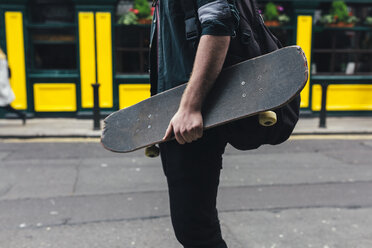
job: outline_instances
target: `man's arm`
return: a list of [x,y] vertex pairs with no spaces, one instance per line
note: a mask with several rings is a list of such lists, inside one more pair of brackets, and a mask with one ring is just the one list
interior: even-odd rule
[[182,97],[178,111],[171,120],[163,140],[167,140],[171,138],[173,133],[179,145],[180,144],[190,143],[202,137],[203,131],[203,121],[201,112],[203,101],[217,78],[222,69],[229,45],[231,37],[229,36],[223,36],[203,35],[200,40],[196,55],[192,74]]

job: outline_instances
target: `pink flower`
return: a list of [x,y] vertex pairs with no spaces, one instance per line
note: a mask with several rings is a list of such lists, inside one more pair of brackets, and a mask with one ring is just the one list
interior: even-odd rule
[[137,9],[130,8],[129,11],[135,13],[133,14],[138,14],[139,12],[139,10]]
[[284,11],[284,7],[280,6],[277,6],[277,10],[281,12]]

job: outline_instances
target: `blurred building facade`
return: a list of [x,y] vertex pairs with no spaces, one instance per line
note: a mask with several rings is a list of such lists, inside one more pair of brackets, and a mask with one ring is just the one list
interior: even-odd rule
[[[0,0],[0,45],[6,53],[12,73],[11,84],[16,96],[12,106],[18,109],[27,111],[29,115],[40,117],[47,116],[88,116],[92,114],[93,100],[93,91],[92,84],[96,82],[100,83],[100,103],[103,113],[109,113],[115,110],[129,106],[149,96],[148,56],[150,24],[127,25],[119,24],[120,17],[131,9],[133,1],[103,0]],[[302,112],[315,115],[321,108],[321,90],[320,83],[331,83],[328,89],[327,108],[332,115],[372,115],[372,24],[368,24],[367,18],[372,15],[372,2],[368,0],[346,0],[350,12],[361,20],[354,25],[347,27],[333,27],[320,23],[321,16],[329,12],[332,0],[293,0],[281,1],[273,1],[289,18],[288,22],[269,28],[277,35],[284,45],[300,45],[307,55],[311,71],[311,79],[302,93]],[[258,1],[263,11],[268,1]],[[5,113],[0,112],[0,117],[7,117]]]

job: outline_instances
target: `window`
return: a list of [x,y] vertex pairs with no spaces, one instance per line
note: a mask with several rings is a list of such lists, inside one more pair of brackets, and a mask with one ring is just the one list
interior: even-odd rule
[[[130,13],[130,9],[133,8],[133,1],[126,1],[122,0],[118,2],[116,14],[115,33],[115,48],[116,70],[117,74],[148,74],[149,41],[150,39],[150,24],[139,24],[140,20],[134,22],[130,22],[126,26],[122,21],[128,13],[134,15],[133,13]],[[151,2],[148,2],[150,9]],[[149,21],[150,15],[146,21]]]
[[325,75],[370,75],[372,71],[372,60],[370,59],[372,56],[372,27],[365,24],[365,20],[367,16],[372,16],[372,5],[360,4],[348,4],[351,15],[357,16],[360,20],[351,27],[332,27],[328,25],[319,23],[320,17],[325,14],[329,13],[330,4],[322,4],[321,8],[317,11],[315,21],[318,25],[314,28],[312,74]]
[[76,63],[76,41],[75,30],[70,28],[50,28],[42,29],[34,28],[31,35],[32,45],[32,68],[39,70],[45,69],[46,70],[72,70],[77,68]]
[[31,22],[34,23],[46,24],[49,23],[74,23],[75,19],[74,8],[72,1],[52,0],[34,0],[36,1],[31,1],[30,5],[31,13]]
[[132,25],[128,26],[124,25],[116,25],[115,30],[116,37],[115,42],[116,69],[119,74],[143,74],[148,73],[149,40],[150,38],[150,26],[146,25]]
[[29,59],[29,65],[32,70],[77,70],[77,45],[76,30],[74,6],[73,7],[72,1],[42,0],[38,0],[30,2],[30,22],[28,26],[30,40]]

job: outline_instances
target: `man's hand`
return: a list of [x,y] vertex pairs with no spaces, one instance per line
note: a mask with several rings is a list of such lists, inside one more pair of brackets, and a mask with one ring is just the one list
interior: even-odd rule
[[174,116],[170,122],[163,140],[169,140],[174,133],[175,138],[179,144],[191,143],[202,137],[203,133],[203,121],[202,116],[200,111],[194,111],[180,108]]

